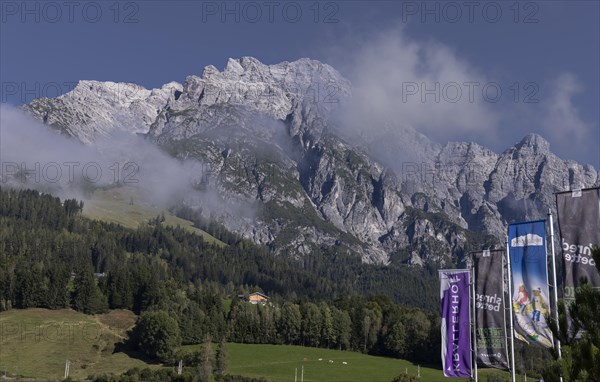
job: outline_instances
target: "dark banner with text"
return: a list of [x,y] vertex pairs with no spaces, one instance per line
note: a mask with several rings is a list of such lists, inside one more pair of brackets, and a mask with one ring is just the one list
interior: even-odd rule
[[442,319],[441,326],[443,371],[445,376],[459,378],[471,377],[472,367],[470,321],[470,315],[469,270],[440,270],[440,294],[442,309]]
[[505,250],[486,250],[473,253],[473,257],[475,281],[475,302],[477,360],[479,364],[490,367],[509,370],[506,339],[505,309],[503,259]]
[[595,288],[600,288],[600,275],[597,270],[591,251],[594,245],[600,245],[600,188],[594,188],[555,194],[556,198],[558,217],[558,223],[560,232],[563,264],[563,276],[564,298],[567,305],[574,301],[576,288],[580,285],[580,281],[583,277]]

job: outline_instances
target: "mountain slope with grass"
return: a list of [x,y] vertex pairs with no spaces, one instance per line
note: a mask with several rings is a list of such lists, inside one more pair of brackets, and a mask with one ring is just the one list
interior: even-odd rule
[[148,365],[143,361],[121,352],[115,352],[115,344],[126,338],[128,329],[135,323],[136,317],[131,311],[112,311],[105,314],[92,316],[69,310],[50,310],[37,308],[24,310],[11,310],[0,313],[0,323],[3,329],[0,345],[0,372],[12,377],[20,376],[44,379],[59,379],[63,377],[66,360],[71,361],[71,376],[77,379],[85,379],[88,375],[108,372],[121,373],[133,367],[158,367],[154,365]]
[[190,232],[201,236],[207,243],[225,246],[226,244],[204,231],[194,226],[194,223],[176,216],[169,211],[158,207],[140,198],[135,188],[129,187],[117,187],[104,190],[100,189],[95,190],[90,198],[86,200],[83,212],[83,216],[99,220],[106,222],[119,224],[127,228],[135,229],[158,216],[164,216],[164,221],[165,225],[173,227],[182,227]]

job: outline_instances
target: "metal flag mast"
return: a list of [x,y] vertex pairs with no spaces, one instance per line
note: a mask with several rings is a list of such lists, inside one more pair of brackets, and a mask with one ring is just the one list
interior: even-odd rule
[[[554,234],[553,221],[553,217],[551,209],[549,207],[548,212],[548,216],[550,228],[550,235],[551,257],[552,266],[554,303],[555,303],[554,310],[554,317],[556,325],[557,331],[559,333],[559,328],[558,301],[558,288],[556,272],[555,257]],[[562,357],[560,340],[557,338],[555,338],[555,347],[557,351],[558,358],[561,359]]]
[[508,296],[510,320],[509,321],[510,332],[511,362],[510,368],[511,370],[511,381],[516,382],[515,368],[514,345],[513,309],[512,296],[512,284],[511,267],[509,245],[508,236],[506,236],[506,252],[507,264],[508,286]]
[[[502,308],[504,313],[503,318],[504,338],[504,346],[506,359],[508,364],[508,337],[506,329],[506,295],[508,291],[506,287],[505,269],[506,265],[504,257],[502,259],[502,297],[503,295],[502,302]],[[510,297],[509,300],[510,303]]]
[[[554,317],[556,325],[557,333],[558,334],[560,333],[560,329],[558,309],[558,287],[556,273],[554,235],[553,217],[551,209],[549,207],[548,211],[548,215],[550,228],[550,236],[551,256],[553,279],[553,290],[555,306],[554,307]],[[554,343],[557,353],[559,361],[562,357],[561,344],[559,338],[554,338]],[[560,382],[564,381],[561,374],[559,377]]]
[[474,381],[478,382],[477,356],[476,319],[476,307],[475,284],[475,269],[474,254],[471,254],[471,284],[472,312],[472,320],[471,322],[473,339],[472,342],[473,365],[474,367]]

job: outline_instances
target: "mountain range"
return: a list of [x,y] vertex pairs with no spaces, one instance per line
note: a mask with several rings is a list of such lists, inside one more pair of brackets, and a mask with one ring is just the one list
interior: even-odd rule
[[331,66],[309,59],[267,65],[251,57],[229,59],[222,72],[213,66],[205,67],[201,76],[188,76],[182,84],[175,82],[150,90],[134,84],[91,81],[80,81],[73,90],[59,97],[36,99],[22,108],[48,126],[89,146],[119,129],[142,136],[181,162],[194,161],[202,164],[201,170],[190,173],[191,185],[211,197],[180,200],[220,221],[226,228],[284,255],[299,257],[316,247],[333,246],[361,257],[364,262],[386,264],[396,262],[434,268],[460,264],[469,251],[486,247],[500,247],[509,222],[545,218],[549,208],[554,209],[554,192],[600,185],[600,174],[594,167],[559,158],[551,152],[549,143],[540,135],[530,134],[500,154],[473,142],[435,143],[402,121],[358,118],[351,112],[355,107],[352,84]]

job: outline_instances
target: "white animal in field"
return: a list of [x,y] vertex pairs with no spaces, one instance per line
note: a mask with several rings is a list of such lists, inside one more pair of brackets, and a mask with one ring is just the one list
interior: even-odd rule
[[335,362],[332,360],[327,361],[330,363],[331,363]]
[[319,358],[318,361],[322,361],[322,358]]
[[347,365],[347,362],[345,361],[341,362],[345,365]]

